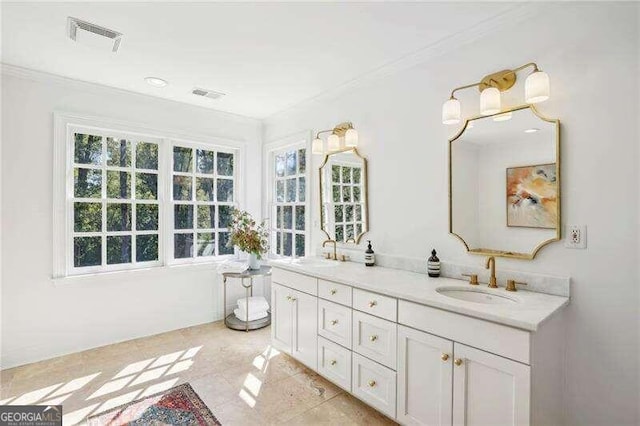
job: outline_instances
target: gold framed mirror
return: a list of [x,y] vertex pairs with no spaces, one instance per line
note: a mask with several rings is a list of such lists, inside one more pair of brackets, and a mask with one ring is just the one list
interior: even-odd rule
[[347,148],[332,152],[326,155],[323,163],[319,169],[321,222],[321,230],[326,234],[328,239],[344,243],[351,242],[357,244],[365,233],[369,231],[368,204],[367,160],[359,154],[356,148]]
[[462,242],[469,253],[524,259],[533,259],[541,248],[561,238],[560,122],[541,115],[533,105],[525,105],[488,116],[478,116],[467,120],[464,126],[449,142],[449,232]]

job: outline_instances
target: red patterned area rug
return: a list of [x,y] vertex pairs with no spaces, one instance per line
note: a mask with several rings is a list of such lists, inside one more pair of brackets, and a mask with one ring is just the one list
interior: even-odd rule
[[106,426],[133,425],[137,426],[160,425],[199,426],[222,425],[187,382],[167,390],[89,417],[88,426]]

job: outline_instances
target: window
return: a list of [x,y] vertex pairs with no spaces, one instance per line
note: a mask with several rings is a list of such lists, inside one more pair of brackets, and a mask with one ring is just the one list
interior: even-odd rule
[[331,165],[332,197],[332,205],[333,209],[329,209],[329,212],[334,211],[335,235],[336,242],[347,242],[353,240],[362,233],[363,227],[363,207],[362,166],[355,164],[342,164],[336,163]]
[[306,255],[306,222],[307,218],[306,205],[306,148],[289,148],[274,152],[272,157],[273,177],[272,195],[273,199],[271,249],[273,254],[284,256],[301,257]]
[[175,259],[191,259],[234,254],[234,249],[227,246],[232,209],[235,201],[234,154],[230,152],[208,150],[194,147],[174,145],[172,152],[172,198],[173,220],[173,254]]
[[78,133],[73,133],[72,214],[72,267],[82,271],[120,269],[124,266],[147,266],[157,264],[160,260],[158,181],[158,144],[154,142],[121,137],[107,133]]

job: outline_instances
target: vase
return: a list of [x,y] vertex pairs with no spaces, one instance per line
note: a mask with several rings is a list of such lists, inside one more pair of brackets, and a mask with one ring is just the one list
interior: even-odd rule
[[258,258],[257,254],[253,253],[249,253],[248,256],[248,269],[252,270],[256,270],[260,269],[260,261]]

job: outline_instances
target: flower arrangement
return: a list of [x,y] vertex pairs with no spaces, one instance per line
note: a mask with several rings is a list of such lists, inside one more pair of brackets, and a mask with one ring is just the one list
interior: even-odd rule
[[258,224],[256,222],[248,212],[234,208],[232,211],[232,219],[230,237],[228,244],[229,247],[237,246],[242,251],[256,255],[258,259],[262,259],[262,254],[266,253],[268,248],[268,231],[264,221]]

